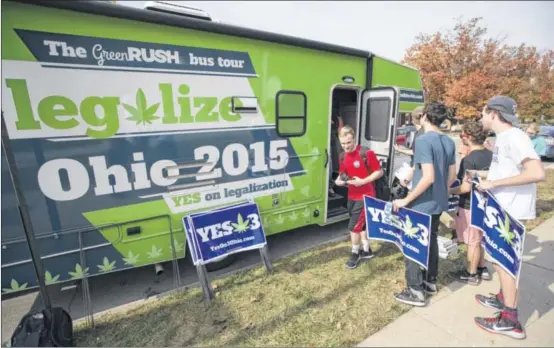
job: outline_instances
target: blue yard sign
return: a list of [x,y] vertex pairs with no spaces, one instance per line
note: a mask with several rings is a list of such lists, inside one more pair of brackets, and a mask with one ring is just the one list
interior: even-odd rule
[[431,219],[430,215],[417,212],[406,208],[402,208],[396,213],[392,212],[389,217],[385,209],[387,202],[373,198],[368,196],[364,196],[364,204],[366,212],[366,227],[368,238],[393,243],[401,250],[405,257],[417,263],[426,269],[428,268]]
[[214,260],[231,254],[249,250],[262,248],[266,245],[266,241],[257,204],[253,202],[248,202],[232,205],[224,208],[216,209],[206,212],[193,214],[183,217],[183,224],[185,228],[188,245],[195,265],[206,264]]
[[[448,202],[449,205],[448,210],[450,212],[456,211],[458,207],[459,203],[460,196],[458,195],[450,195]],[[456,179],[452,184],[450,187],[451,188],[455,188],[460,186],[461,184],[460,180],[458,179]]]
[[518,281],[522,263],[523,249],[525,233],[525,226],[508,214],[489,191],[479,191],[473,183],[471,198],[471,226],[481,230],[485,234],[482,243],[485,250],[494,262],[500,266],[514,278]]

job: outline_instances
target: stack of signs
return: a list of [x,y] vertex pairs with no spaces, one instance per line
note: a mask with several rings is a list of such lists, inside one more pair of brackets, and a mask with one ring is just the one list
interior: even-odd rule
[[228,255],[248,250],[263,248],[266,244],[266,240],[262,225],[258,207],[256,203],[252,202],[245,202],[206,212],[191,214],[183,218],[183,223],[185,228],[188,245],[191,253],[194,265],[203,265]]
[[[395,175],[395,176],[400,182],[405,183],[409,175],[411,175],[412,168],[409,164],[405,162],[396,170]],[[406,187],[409,189],[412,189],[412,181],[409,181]]]
[[[450,239],[443,237],[439,236],[437,240],[439,248],[439,257],[443,259],[447,259],[449,257],[455,257],[458,253],[458,245]],[[448,213],[456,212],[458,208],[459,200],[459,195],[450,195],[448,201]],[[457,178],[449,188],[455,188],[461,186],[461,181]]]
[[437,240],[439,248],[439,257],[442,259],[447,259],[447,258],[456,256],[458,253],[458,247],[457,243],[453,242],[451,239],[440,236],[438,236]]
[[428,267],[431,219],[430,215],[425,214],[401,207],[398,212],[391,212],[389,203],[368,196],[364,196],[364,208],[366,212],[366,226],[368,238],[393,243],[401,250],[405,257],[415,262],[425,269],[429,268]]

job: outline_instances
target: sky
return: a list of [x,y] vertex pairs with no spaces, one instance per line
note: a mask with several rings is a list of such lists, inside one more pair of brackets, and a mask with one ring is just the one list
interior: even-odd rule
[[[506,38],[505,43],[511,45],[525,44],[535,46],[540,50],[554,49],[554,24],[549,23],[549,19],[554,18],[554,1],[544,1],[475,2],[467,1],[419,2],[327,1],[178,1],[184,5],[204,10],[214,18],[224,23],[289,35],[371,51],[375,54],[398,61],[402,60],[406,51],[415,41],[415,37],[420,33],[433,33],[453,28],[458,18],[465,20],[474,17],[483,17],[483,23],[488,29],[488,35],[497,38]],[[142,8],[147,1],[117,1],[122,5]]]

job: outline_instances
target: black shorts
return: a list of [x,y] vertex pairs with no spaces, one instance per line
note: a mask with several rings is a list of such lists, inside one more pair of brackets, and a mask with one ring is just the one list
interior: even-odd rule
[[348,200],[347,205],[347,209],[350,216],[350,220],[348,226],[349,231],[355,233],[359,233],[365,230],[365,213],[364,204],[363,200],[358,201]]

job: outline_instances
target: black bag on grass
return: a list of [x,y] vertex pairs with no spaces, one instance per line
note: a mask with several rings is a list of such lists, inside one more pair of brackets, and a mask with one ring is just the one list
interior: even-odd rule
[[39,312],[32,312],[28,313],[23,317],[12,335],[10,342],[10,346],[15,347],[70,347],[74,346],[73,337],[73,331],[72,320],[69,314],[63,308],[55,307],[50,310],[46,309]]

